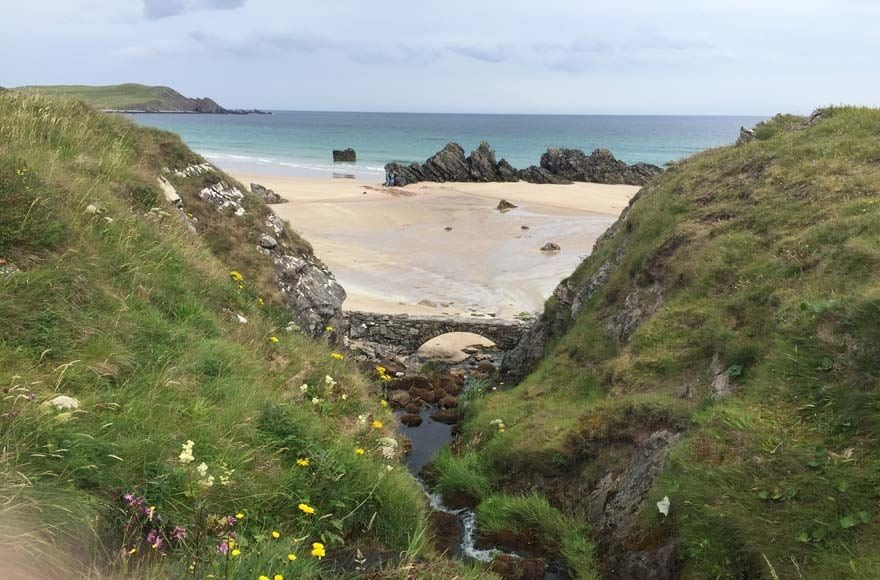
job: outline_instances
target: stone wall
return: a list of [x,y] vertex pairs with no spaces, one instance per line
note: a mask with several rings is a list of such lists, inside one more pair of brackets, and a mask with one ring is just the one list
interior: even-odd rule
[[366,340],[392,346],[397,346],[413,352],[430,339],[451,332],[468,332],[478,334],[493,341],[500,350],[508,350],[516,346],[530,326],[523,321],[486,318],[401,315],[397,315],[352,311],[347,311],[343,314],[348,320],[348,337],[353,340]]

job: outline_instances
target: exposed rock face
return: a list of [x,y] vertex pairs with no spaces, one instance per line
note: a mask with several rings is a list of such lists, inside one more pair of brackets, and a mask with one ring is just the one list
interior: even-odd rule
[[754,130],[744,127],[740,127],[740,134],[738,140],[737,138],[736,145],[739,146],[745,144],[752,141],[756,138]]
[[[274,264],[275,280],[300,329],[307,334],[314,336],[322,335],[326,326],[339,324],[342,320],[341,306],[347,295],[330,271],[311,251],[293,248],[289,242],[292,237],[283,221],[270,211],[263,216],[265,228],[252,232],[258,250],[269,256]],[[248,213],[243,204],[245,194],[235,186],[221,180],[204,187],[197,194],[199,198],[212,204],[219,212],[228,214],[230,219],[240,219]],[[203,163],[169,173],[184,178],[198,177],[217,171],[211,164]],[[195,223],[188,218],[182,202],[174,205],[192,231],[199,233]],[[273,235],[262,232],[268,229]]]
[[556,148],[550,148],[542,155],[540,163],[541,167],[553,175],[572,181],[581,181],[597,183],[612,184],[642,185],[663,171],[657,166],[641,163],[630,165],[616,159],[611,152],[606,149],[596,149],[588,156],[578,149]]
[[[514,379],[522,378],[534,369],[543,356],[547,345],[553,340],[562,336],[579,314],[584,304],[588,302],[596,292],[603,288],[626,254],[627,241],[623,240],[612,255],[607,258],[585,281],[575,276],[571,276],[563,280],[555,289],[552,296],[553,307],[545,309],[516,346],[505,355],[500,372]],[[616,234],[626,222],[630,207],[643,195],[641,190],[632,199],[619,218],[597,241],[594,247],[594,252]],[[635,327],[628,327],[628,332],[633,331]]]
[[347,148],[343,150],[332,150],[333,162],[356,162],[356,153],[354,149],[350,148]]
[[251,191],[266,203],[269,204],[275,204],[282,203],[286,201],[278,194],[272,190],[256,183],[251,183],[250,185]]
[[561,250],[561,247],[557,244],[553,242],[546,242],[541,248],[541,252],[557,252]]
[[517,208],[518,206],[502,198],[496,208],[497,210],[502,212]]
[[478,148],[466,157],[463,148],[455,143],[450,143],[423,164],[413,163],[409,165],[390,163],[385,166],[385,171],[392,176],[394,185],[403,186],[421,181],[442,182],[454,181],[461,182],[512,182],[522,180],[534,183],[564,184],[574,181],[587,181],[599,183],[642,185],[663,170],[659,167],[641,163],[630,165],[618,160],[606,149],[598,149],[588,156],[576,149],[550,149],[542,156],[540,165],[518,170],[513,167],[504,159],[496,162],[495,153],[488,143],[482,142]]

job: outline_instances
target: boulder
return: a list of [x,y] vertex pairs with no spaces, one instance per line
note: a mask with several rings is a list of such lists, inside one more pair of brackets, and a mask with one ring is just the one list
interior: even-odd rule
[[457,407],[457,398],[451,395],[447,395],[439,400],[438,404],[441,409],[451,409]]
[[458,422],[459,414],[457,410],[453,409],[442,409],[435,412],[431,415],[431,419],[437,422],[452,425]]
[[426,181],[425,175],[420,164],[414,163],[408,165],[404,165],[396,163],[389,163],[385,165],[385,172],[390,175],[392,185],[400,187],[419,182]]
[[399,407],[406,407],[412,401],[412,397],[409,392],[402,390],[395,390],[390,393],[388,400],[394,404]]
[[498,211],[505,212],[518,207],[518,206],[502,198],[496,208]]
[[754,130],[741,126],[739,138],[737,139],[736,144],[738,146],[748,143],[752,141],[756,138]]
[[553,242],[548,242],[542,246],[541,249],[542,252],[557,252],[561,250],[561,247],[557,244]]
[[405,410],[407,414],[419,414],[421,409],[421,404],[414,402],[412,402],[405,406]]
[[541,167],[533,166],[518,171],[518,176],[520,180],[532,183],[541,184],[568,184],[572,181],[554,175],[549,171]]
[[520,180],[517,170],[505,159],[501,159],[498,163],[496,168],[497,180],[505,182],[516,182]]
[[333,160],[335,162],[356,162],[356,153],[354,149],[350,148],[347,148],[343,150],[338,150],[334,149],[332,152]]
[[275,204],[282,203],[286,201],[278,194],[272,190],[256,183],[251,183],[250,186],[252,193],[268,204]]
[[454,142],[450,142],[440,151],[428,159],[422,167],[423,172],[427,181],[442,182],[454,181],[452,182],[470,181],[470,168],[461,146]]
[[416,414],[411,414],[407,413],[400,417],[400,423],[408,427],[416,427],[422,424],[423,421],[420,415]]
[[264,234],[259,237],[259,247],[269,250],[276,248],[278,244],[277,240],[271,236]]
[[543,580],[545,577],[545,571],[546,565],[544,559],[540,558],[521,558],[505,554],[500,554],[494,558],[489,566],[490,570],[505,580]]

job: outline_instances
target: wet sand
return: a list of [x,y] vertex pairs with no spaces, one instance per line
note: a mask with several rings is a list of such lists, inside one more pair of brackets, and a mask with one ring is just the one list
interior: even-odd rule
[[[288,201],[270,207],[313,245],[317,255],[329,266],[348,293],[345,309],[393,313],[479,315],[508,318],[522,312],[537,313],[560,280],[569,275],[590,251],[596,238],[616,219],[638,187],[594,184],[542,185],[523,183],[422,183],[395,189],[352,179],[314,179],[232,173],[246,185],[255,182],[275,190]],[[520,206],[504,213],[494,209],[502,197]],[[548,241],[561,245],[560,252],[546,253],[539,250]]]

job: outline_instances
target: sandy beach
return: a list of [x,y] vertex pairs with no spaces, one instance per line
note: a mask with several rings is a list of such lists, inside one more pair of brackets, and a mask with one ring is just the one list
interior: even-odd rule
[[[345,309],[395,313],[477,315],[508,318],[523,312],[537,313],[554,288],[591,250],[595,239],[616,219],[638,187],[581,183],[569,185],[539,185],[524,183],[420,183],[401,188],[386,188],[377,184],[355,179],[317,179],[232,173],[246,185],[255,182],[275,190],[288,202],[270,206],[313,246],[317,254],[330,268],[348,292]],[[495,209],[502,198],[519,206],[503,213]],[[548,253],[539,250],[548,241],[561,245],[560,252]]]

